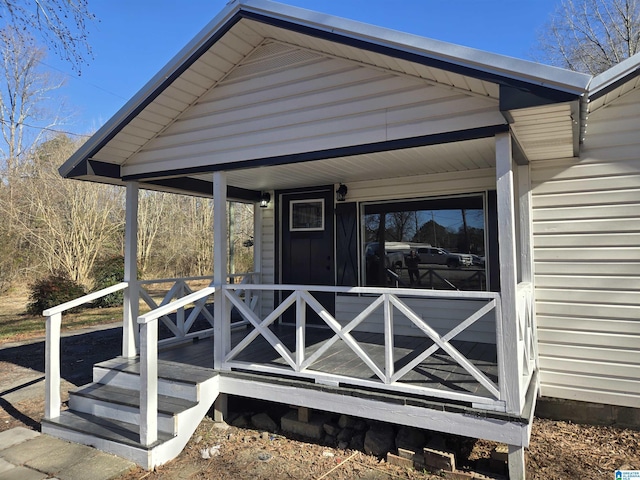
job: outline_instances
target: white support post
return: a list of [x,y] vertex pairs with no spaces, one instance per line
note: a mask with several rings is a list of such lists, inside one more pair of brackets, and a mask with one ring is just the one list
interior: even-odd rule
[[394,368],[394,336],[393,307],[389,300],[389,294],[384,294],[384,331],[385,353],[385,376],[386,380],[385,383],[391,383],[393,377],[395,373]]
[[222,172],[214,172],[213,177],[214,239],[214,279],[213,284],[216,289],[214,295],[214,369],[220,370],[227,352],[230,341],[228,337],[230,330],[224,326],[230,322],[227,308],[225,308],[226,298],[222,287],[226,284],[227,276],[227,191],[226,174]]
[[45,419],[52,419],[60,416],[61,401],[60,384],[61,386],[60,371],[60,345],[61,313],[57,313],[47,318],[46,325],[45,360],[45,411],[44,415]]
[[123,332],[122,355],[126,358],[132,358],[136,356],[139,337],[137,321],[139,306],[139,287],[137,275],[137,249],[138,211],[138,194],[139,188],[137,182],[127,182],[126,187],[125,235],[124,254],[124,281],[128,283],[128,287],[124,290],[123,313]]
[[523,446],[509,445],[508,448],[508,462],[509,480],[525,480],[526,474],[525,451]]
[[306,303],[299,290],[296,293],[296,350],[295,354],[296,360],[296,371],[300,371],[305,358],[305,348],[306,340],[305,336],[306,330]]
[[157,441],[158,393],[158,370],[157,366],[158,348],[158,323],[156,319],[150,322],[142,324],[140,330],[141,348],[140,365],[140,443],[144,446],[149,446]]
[[[263,230],[263,216],[267,209],[259,207],[259,203],[254,203],[254,223],[253,228],[254,234],[253,257],[253,272],[256,272],[258,278],[253,278],[251,283],[261,284],[263,283],[262,272],[262,252],[263,244],[262,240]],[[254,311],[262,317],[262,311],[264,292],[255,291],[251,291],[251,296],[258,296],[257,304]]]
[[499,368],[501,373],[500,378],[500,389],[502,399],[506,401],[507,413],[520,414],[523,407],[520,392],[520,373],[522,352],[518,352],[517,297],[517,272],[515,216],[514,175],[512,153],[511,134],[507,133],[496,134],[496,176],[499,250],[502,327],[502,338],[496,339],[499,343],[498,347],[502,353]]

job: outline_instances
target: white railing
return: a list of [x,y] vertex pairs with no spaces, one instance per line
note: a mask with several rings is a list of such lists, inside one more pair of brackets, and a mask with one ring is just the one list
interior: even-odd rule
[[[168,329],[170,337],[158,340],[161,346],[173,343],[177,343],[194,338],[205,338],[213,335],[213,328],[214,324],[213,315],[207,307],[209,296],[198,299],[190,310],[185,308],[188,304],[162,315],[158,320]],[[196,290],[188,283],[199,283],[206,282],[210,284],[213,279],[213,276],[200,276],[196,277],[174,278],[143,280],[138,281],[140,298],[152,311],[173,303],[176,300],[192,294]],[[229,283],[244,285],[254,282],[258,275],[254,272],[229,275]],[[259,298],[250,291],[243,293],[245,303],[251,308],[255,308]],[[150,286],[167,285],[162,290],[166,292],[158,302]],[[197,324],[196,320],[203,317],[208,323],[208,328],[202,328],[202,324]],[[194,329],[200,326],[200,330]]]
[[[176,336],[171,341],[180,341],[193,336],[201,336],[205,334],[212,334],[213,329],[188,333],[198,315],[202,313],[213,327],[214,317],[204,307],[207,301],[216,292],[216,287],[210,286],[194,292],[186,285],[186,281],[209,279],[211,277],[193,277],[184,279],[165,279],[141,282],[145,284],[175,282],[158,306],[149,312],[139,316],[137,322],[140,327],[140,443],[146,446],[153,444],[157,439],[157,410],[158,374],[157,370],[158,354],[158,346],[163,342],[158,342],[158,320],[163,321]],[[243,291],[258,274],[252,273],[236,274],[229,277],[235,280],[240,278],[240,283],[234,285],[237,289]],[[252,292],[243,294],[242,304],[245,308],[252,309],[257,306],[257,298]],[[184,319],[185,307],[194,306],[188,318]],[[176,300],[170,301],[181,291],[188,291],[188,294]],[[177,323],[173,323],[168,316],[176,312]],[[233,323],[230,327],[238,327],[247,323],[243,321]],[[152,304],[156,303],[150,298]]]
[[[459,351],[451,342],[455,338],[488,314],[494,312],[496,337],[501,338],[500,294],[488,292],[433,291],[429,290],[367,287],[336,287],[285,285],[246,285],[245,290],[293,292],[262,320],[237,295],[238,286],[224,285],[223,290],[226,298],[254,328],[236,345],[223,353],[222,369],[238,368],[245,370],[312,378],[321,383],[339,384],[343,383],[469,402],[486,409],[505,411],[505,402],[501,395],[500,386]],[[440,349],[445,352],[483,387],[488,394],[482,395],[413,385],[409,382],[401,382],[402,378]],[[464,300],[477,300],[480,306],[465,318],[459,318],[447,333],[441,334],[422,318],[424,311],[418,313],[408,306],[406,298]],[[428,338],[433,341],[433,345],[418,353],[416,357],[400,369],[395,370],[394,345],[394,311],[403,315]],[[376,378],[355,378],[314,369],[314,364],[337,342],[342,342],[351,349],[374,374]],[[371,303],[343,326],[310,292],[325,292],[344,294],[360,294],[371,298]],[[384,327],[384,365],[378,365],[351,333],[378,309],[383,309]],[[325,325],[333,331],[333,335],[309,356],[305,357],[306,313],[307,306],[311,308]],[[286,363],[282,366],[239,361],[236,357],[261,335]],[[295,351],[288,350],[283,341],[269,328],[289,309],[295,309]],[[498,383],[503,369],[498,365]]]
[[52,419],[60,416],[61,402],[61,393],[60,389],[61,383],[60,367],[61,363],[60,349],[61,326],[63,313],[74,308],[98,299],[110,294],[127,288],[128,284],[127,282],[117,284],[43,311],[43,316],[47,317],[46,322],[45,359],[45,408],[44,419]]
[[518,347],[520,378],[520,387],[521,395],[525,394],[534,373],[537,368],[537,361],[538,357],[537,346],[537,339],[535,323],[535,318],[533,310],[533,289],[531,283],[521,283],[517,285],[516,298],[516,305],[518,333]]
[[157,308],[143,315],[139,316],[137,322],[140,328],[140,441],[142,445],[148,446],[157,441],[157,427],[158,401],[157,397],[158,389],[158,320],[191,304],[196,304],[206,299],[215,293],[215,287],[210,286],[185,296],[175,301]]

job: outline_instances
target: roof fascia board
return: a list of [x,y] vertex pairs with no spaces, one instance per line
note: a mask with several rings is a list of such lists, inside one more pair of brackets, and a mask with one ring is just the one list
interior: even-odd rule
[[244,11],[253,12],[262,16],[304,26],[338,36],[388,48],[398,52],[402,51],[422,57],[428,57],[445,65],[456,65],[469,69],[470,75],[477,76],[483,72],[494,78],[502,78],[564,91],[577,95],[583,95],[592,76],[585,74],[493,53],[397,31],[360,22],[265,0],[242,0],[240,3]]
[[593,78],[588,89],[588,96],[590,100],[595,100],[607,94],[626,83],[640,76],[640,53],[636,54]]
[[148,82],[109,120],[59,168],[59,173],[64,177],[68,177],[75,167],[84,160],[89,159],[98,151],[163,91],[169,85],[222,36],[241,18],[238,14],[239,6],[236,2],[231,2],[206,26]]

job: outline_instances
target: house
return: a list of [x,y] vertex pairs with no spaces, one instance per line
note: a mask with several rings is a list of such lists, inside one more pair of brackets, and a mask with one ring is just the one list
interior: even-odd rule
[[[524,478],[524,452],[538,395],[618,406],[637,413],[640,392],[639,249],[640,158],[638,154],[639,56],[634,57],[597,78],[260,0],[232,1],[210,24],[59,169],[64,177],[126,186],[125,282],[43,313],[48,317],[47,400],[42,431],[120,454],[149,469],[176,456],[212,403],[223,416],[227,394],[244,396],[507,443],[511,478]],[[149,300],[136,271],[137,193],[141,188],[214,198],[214,275],[210,286],[192,293],[178,278],[168,300],[147,314],[138,315],[138,297]],[[94,383],[72,396],[69,411],[60,412],[59,327],[65,309],[118,289],[124,289],[123,357],[94,367]],[[255,203],[255,269],[233,283],[226,266],[227,200]],[[385,243],[439,247],[438,255],[469,255],[472,265],[423,259],[418,267],[421,282],[411,285],[403,261],[385,261]],[[158,348],[158,323],[166,324],[183,347],[167,353]],[[198,313],[211,323],[206,331],[190,332]],[[212,334],[213,343],[189,341]],[[202,307],[213,297],[213,315]]]

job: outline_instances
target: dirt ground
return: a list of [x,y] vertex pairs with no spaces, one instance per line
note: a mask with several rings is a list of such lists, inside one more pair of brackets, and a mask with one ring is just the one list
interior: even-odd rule
[[[230,427],[226,430],[218,429],[210,419],[205,418],[181,455],[176,459],[152,472],[135,469],[117,480],[230,479],[366,479],[370,480],[443,478],[423,472],[396,467],[360,451],[344,450],[283,436],[278,432],[262,432],[246,428]],[[591,480],[613,478],[615,469],[640,469],[640,431],[607,427],[596,427],[565,422],[535,419],[530,447],[526,453],[527,479],[535,480],[572,479]],[[44,408],[44,341],[35,340],[27,344],[0,344],[0,432],[19,426],[39,430]],[[68,389],[87,383],[91,380],[91,368],[94,363],[117,356],[121,348],[121,332],[118,327],[103,330],[85,332],[63,338],[61,344],[62,358],[63,400]],[[476,466],[486,464],[494,444],[479,441],[468,443],[468,457],[457,461]],[[205,448],[211,458],[202,458]],[[233,400],[228,407],[233,410]]]

